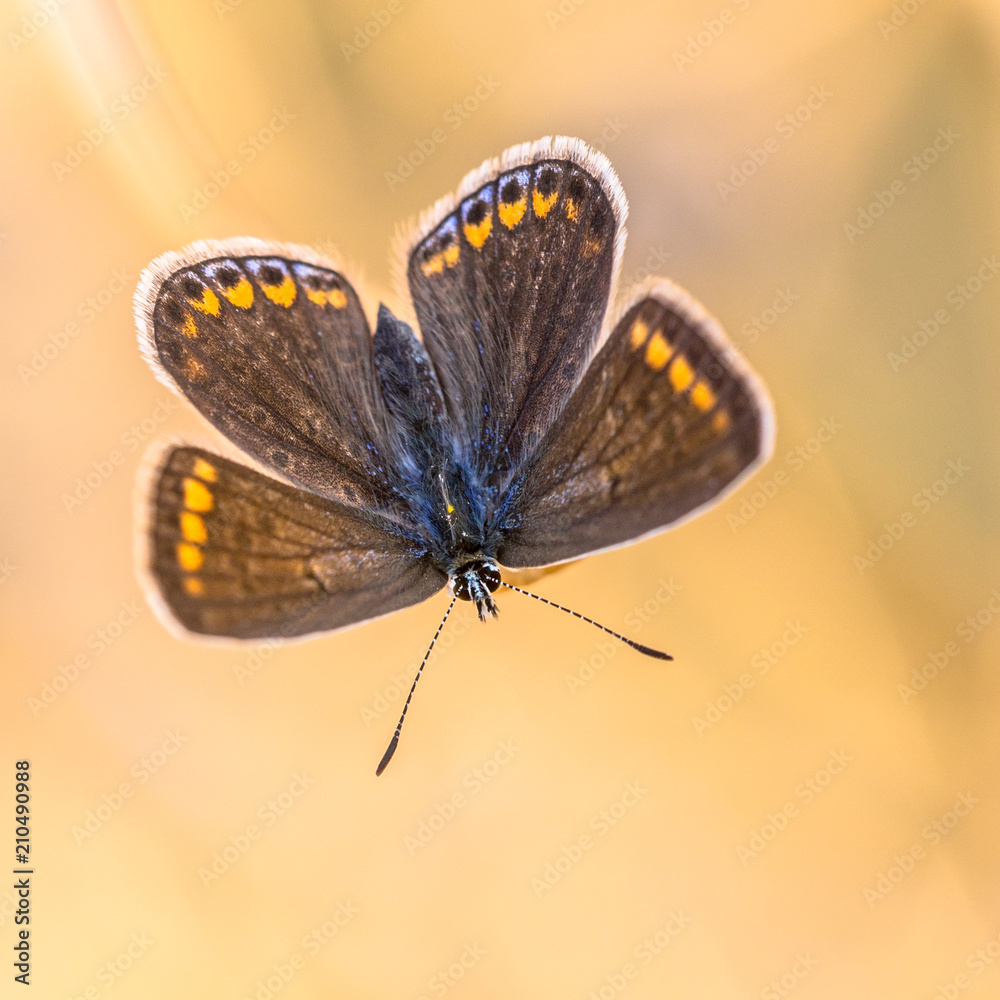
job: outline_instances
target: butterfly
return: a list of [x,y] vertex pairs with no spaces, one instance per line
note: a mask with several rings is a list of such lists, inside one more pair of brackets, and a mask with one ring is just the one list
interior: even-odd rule
[[[700,304],[664,278],[630,291],[613,321],[608,317],[625,243],[626,199],[608,159],[575,138],[553,137],[513,147],[465,177],[455,196],[440,200],[400,242],[399,269],[413,309],[401,318],[380,304],[373,334],[363,304],[342,269],[309,248],[245,239],[199,242],[156,258],[141,275],[134,299],[140,349],[159,379],[178,392],[254,463],[254,467],[199,447],[173,445],[158,452],[145,479],[140,565],[153,606],[184,633],[241,639],[302,636],[352,626],[415,604],[449,586],[452,598],[435,640],[457,599],[472,601],[481,619],[497,615],[497,589],[521,590],[500,570],[554,565],[649,537],[721,499],[771,454],[773,410],[761,384]],[[394,752],[410,697],[378,774]],[[670,658],[599,625],[646,654]]]

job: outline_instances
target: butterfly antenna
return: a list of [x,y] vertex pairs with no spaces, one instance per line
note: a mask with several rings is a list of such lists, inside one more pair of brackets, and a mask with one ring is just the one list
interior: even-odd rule
[[402,726],[411,700],[418,681],[440,634],[451,612],[457,598],[454,595],[433,637],[425,655],[418,669],[405,702],[393,736],[376,770],[376,776],[381,775],[391,759],[397,747]]
[[657,659],[668,660],[673,660],[672,655],[654,649],[638,643],[577,612],[562,606],[545,598],[505,582],[500,582],[503,587],[535,599],[554,608],[558,609],[595,626],[610,635],[618,639],[639,652]]

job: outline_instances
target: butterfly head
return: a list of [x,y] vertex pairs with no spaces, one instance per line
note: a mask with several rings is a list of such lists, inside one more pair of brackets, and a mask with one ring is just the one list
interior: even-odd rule
[[501,575],[496,562],[491,559],[477,559],[462,566],[453,573],[452,582],[453,592],[458,599],[475,602],[480,620],[486,620],[487,616],[497,617],[497,606],[491,595],[501,584]]

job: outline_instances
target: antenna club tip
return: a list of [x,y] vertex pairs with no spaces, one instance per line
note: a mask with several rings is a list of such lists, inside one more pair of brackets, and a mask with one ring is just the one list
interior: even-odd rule
[[667,653],[633,642],[628,643],[638,651],[650,657],[666,661],[673,661],[674,657]]
[[392,739],[376,769],[376,776],[380,776],[383,772],[390,761],[395,751],[398,744],[398,733]]

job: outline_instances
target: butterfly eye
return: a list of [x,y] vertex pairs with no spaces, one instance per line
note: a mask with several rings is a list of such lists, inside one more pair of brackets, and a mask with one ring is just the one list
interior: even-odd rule
[[459,575],[454,578],[454,594],[459,599],[469,601],[477,601],[483,599],[483,587],[491,593],[496,591],[501,585],[501,576],[496,563],[491,560],[477,560],[463,568]]
[[475,568],[477,576],[483,585],[491,592],[495,592],[499,587],[501,583],[501,578],[499,570],[496,564],[491,561],[483,561],[476,564]]

